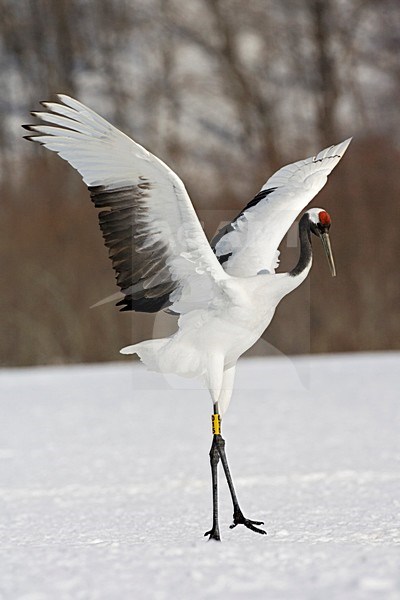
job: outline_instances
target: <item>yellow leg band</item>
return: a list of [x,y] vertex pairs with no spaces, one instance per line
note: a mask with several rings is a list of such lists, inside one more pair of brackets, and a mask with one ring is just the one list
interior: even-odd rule
[[213,414],[212,417],[212,431],[214,435],[220,435],[221,431],[221,418],[220,414]]

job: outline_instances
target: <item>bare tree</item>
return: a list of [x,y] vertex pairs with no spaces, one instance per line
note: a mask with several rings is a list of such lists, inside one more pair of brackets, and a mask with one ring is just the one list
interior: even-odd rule
[[[400,184],[398,172],[399,27],[400,11],[395,0],[309,0],[252,0],[251,4],[235,0],[0,0],[0,81],[2,88],[0,119],[0,184],[1,188],[0,257],[3,278],[0,282],[1,348],[2,364],[30,364],[47,362],[116,359],[118,347],[149,335],[153,326],[152,316],[120,315],[110,303],[91,311],[90,306],[115,291],[113,276],[97,225],[96,214],[77,175],[55,158],[22,142],[19,124],[28,120],[28,111],[60,91],[82,99],[174,167],[185,182],[210,234],[214,233],[220,223],[234,217],[276,168],[340,140],[340,136],[355,135],[355,142],[317,201],[331,211],[339,275],[334,283],[326,276],[325,265],[317,256],[310,284],[280,306],[277,319],[268,332],[268,340],[286,352],[305,352],[304,338],[314,351],[396,348],[400,333],[396,310],[399,300],[396,259],[400,252],[396,210]],[[282,243],[282,269],[297,259],[297,249]],[[314,328],[307,337],[306,305],[310,307]],[[99,345],[94,336],[99,335],[105,343]]]

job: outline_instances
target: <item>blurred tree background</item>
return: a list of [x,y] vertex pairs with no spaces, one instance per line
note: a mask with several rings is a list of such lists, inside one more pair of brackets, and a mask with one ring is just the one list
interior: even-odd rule
[[[55,100],[55,93],[68,93],[89,105],[169,164],[184,181],[209,236],[240,211],[277,167],[319,152],[321,148],[355,136],[346,155],[313,205],[325,207],[333,217],[332,237],[339,277],[332,279],[319,247],[309,282],[283,301],[265,338],[285,353],[396,349],[400,347],[399,282],[400,114],[400,5],[397,0],[249,0],[0,0],[0,84],[0,215],[0,364],[4,366],[119,359],[118,349],[127,344],[172,330],[174,318],[119,312],[111,302],[92,309],[92,305],[115,292],[114,276],[97,224],[96,212],[78,175],[59,158],[22,139],[21,123],[32,122],[29,111],[39,109],[38,100]],[[296,232],[294,228],[281,245],[281,269],[297,262]]]

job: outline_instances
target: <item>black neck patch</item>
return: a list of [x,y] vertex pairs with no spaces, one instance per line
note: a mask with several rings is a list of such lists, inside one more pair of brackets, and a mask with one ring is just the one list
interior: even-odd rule
[[299,225],[300,253],[299,259],[297,265],[289,273],[289,275],[294,277],[300,275],[308,266],[312,258],[311,231],[311,222],[308,214],[306,212],[300,220]]

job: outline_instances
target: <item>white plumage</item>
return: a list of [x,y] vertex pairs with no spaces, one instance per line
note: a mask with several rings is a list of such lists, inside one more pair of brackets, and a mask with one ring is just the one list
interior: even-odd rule
[[259,192],[272,190],[265,198],[249,209],[237,220],[233,231],[229,233],[217,244],[216,249],[217,256],[233,253],[223,268],[231,275],[248,277],[256,274],[263,269],[273,273],[277,265],[279,253],[278,247],[284,236],[302,209],[308,205],[314,197],[323,187],[327,181],[327,177],[342,157],[351,140],[349,139],[339,144],[321,151],[317,156],[308,158],[283,167],[268,179]]
[[[273,275],[277,263],[278,245],[296,217],[326,183],[327,177],[345,152],[350,140],[324,150],[316,156],[283,167],[267,180],[261,191],[273,190],[253,206],[249,207],[233,224],[232,228],[216,244],[214,254],[199,222],[183,183],[168,166],[83,104],[65,95],[59,94],[60,103],[43,102],[48,112],[33,112],[47,124],[28,127],[36,134],[31,139],[56,152],[76,169],[90,188],[101,186],[109,193],[112,208],[112,190],[139,188],[142,181],[144,192],[139,199],[144,211],[136,218],[138,253],[148,250],[162,253],[164,259],[160,268],[149,277],[121,288],[126,295],[142,288],[149,290],[165,282],[171,282],[173,289],[169,296],[168,309],[180,315],[177,333],[169,338],[144,342],[122,349],[122,354],[137,353],[149,369],[190,377],[204,375],[215,403],[224,384],[224,371],[234,366],[239,356],[254,344],[268,325],[281,298],[298,286],[305,277],[291,279],[288,274]],[[220,403],[221,414],[227,409],[229,393],[225,390],[225,401]],[[221,265],[216,258],[230,254],[229,258]],[[210,368],[215,363],[219,368]]]
[[[137,354],[150,369],[164,373],[175,373],[186,377],[203,376],[210,391],[215,411],[223,415],[231,398],[236,363],[239,357],[255,343],[269,324],[280,300],[304,281],[311,267],[311,232],[321,237],[329,259],[333,265],[327,230],[330,223],[329,215],[321,209],[309,210],[300,223],[301,256],[297,267],[289,273],[275,274],[279,243],[299,213],[325,185],[329,174],[343,156],[351,140],[323,150],[316,156],[285,166],[275,173],[234,221],[219,232],[210,245],[199,222],[183,183],[168,166],[83,104],[65,95],[59,95],[59,103],[43,102],[46,112],[33,112],[45,124],[25,126],[34,134],[27,137],[57,153],[78,171],[89,188],[95,206],[104,210],[99,213],[100,224],[124,299],[119,303],[124,309],[151,312],[166,309],[179,315],[178,330],[169,338],[145,341],[122,349],[123,354]],[[240,520],[234,494],[235,521],[262,533],[248,520]],[[219,539],[215,522],[209,536]],[[217,449],[224,463],[222,448]]]

